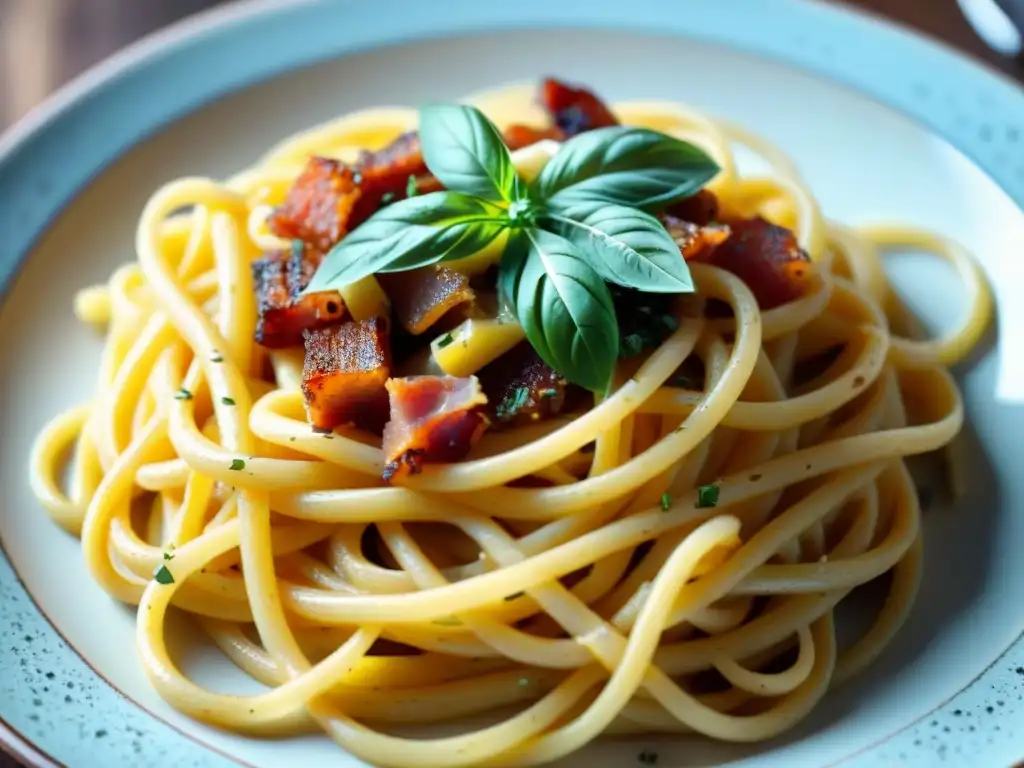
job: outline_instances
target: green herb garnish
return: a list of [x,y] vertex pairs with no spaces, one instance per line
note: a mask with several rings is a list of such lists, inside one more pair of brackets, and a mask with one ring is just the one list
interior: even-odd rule
[[173,575],[166,565],[163,565],[155,572],[154,577],[157,582],[163,585],[167,585],[175,583]]
[[[409,177],[405,198],[386,206],[340,241],[326,256],[305,292],[336,290],[375,273],[399,272],[472,256],[504,234],[508,234],[498,269],[498,290],[522,326],[528,340],[546,364],[571,382],[600,393],[606,389],[621,351],[635,349],[636,338],[622,345],[610,285],[647,293],[674,294],[693,292],[691,276],[677,245],[653,213],[696,192],[720,171],[716,163],[699,148],[661,133],[643,128],[617,126],[588,131],[566,142],[530,185],[520,178],[497,129],[475,107],[431,104],[420,110],[420,138],[425,164],[446,190],[418,195],[415,177]],[[653,324],[675,331],[675,319],[660,317]]]
[[236,404],[235,400],[227,396],[221,398],[222,403],[226,405],[233,406]]
[[221,363],[224,359],[222,355],[218,352],[214,352],[213,356],[211,358],[211,362],[216,363]]
[[236,471],[240,471],[244,469],[246,465],[244,460],[235,458],[237,459],[232,459],[229,469]]
[[444,349],[455,341],[451,333],[448,333],[438,341],[438,349]]
[[557,396],[558,392],[556,389],[551,388],[544,390],[540,393],[542,398],[547,399],[553,398]]
[[505,601],[513,601],[525,595],[525,591],[520,591],[509,595],[504,598]]
[[620,339],[619,357],[626,358],[632,357],[637,355],[643,350],[645,346],[643,337],[639,334],[634,333],[624,336]]
[[385,192],[381,197],[381,205],[387,205],[393,202],[396,197],[395,193],[391,192]]
[[662,494],[660,501],[660,504],[662,511],[667,511],[670,509],[672,502],[672,496],[667,492]]
[[680,388],[695,391],[702,391],[705,382],[699,380],[695,377],[685,374],[679,374],[668,381],[670,387]]
[[517,682],[520,687],[524,687],[528,686],[530,682],[528,678],[519,678]]
[[175,399],[184,401],[193,399],[193,394],[188,390],[183,387],[180,387],[174,396]]
[[529,399],[529,391],[527,387],[517,387],[512,394],[505,397],[498,405],[495,410],[495,414],[499,420],[504,420],[513,417],[526,405]]
[[710,508],[716,506],[719,499],[720,489],[718,485],[714,484],[708,484],[697,487],[697,508]]

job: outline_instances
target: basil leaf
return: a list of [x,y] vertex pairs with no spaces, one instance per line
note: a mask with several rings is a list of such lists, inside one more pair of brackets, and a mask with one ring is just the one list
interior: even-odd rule
[[510,231],[500,260],[496,284],[499,297],[507,309],[515,314],[520,281],[530,247],[530,241],[524,229]]
[[568,208],[551,208],[544,218],[553,230],[575,244],[601,277],[610,282],[649,293],[686,293],[694,290],[689,271],[680,249],[659,221],[651,215],[633,208],[587,201]]
[[564,144],[561,149],[544,167],[531,188],[536,195],[550,204],[566,205],[578,201],[596,201],[647,209],[663,206],[694,194],[718,173],[720,167],[698,147],[652,130],[622,126],[615,126],[590,131],[579,135]]
[[508,224],[507,212],[495,205],[456,192],[442,191],[397,201],[384,208],[347,235],[329,251],[304,292],[309,293],[333,289],[350,284],[377,272],[399,272],[443,261],[457,260],[475,254],[495,239]]
[[499,266],[499,288],[515,309],[516,315],[528,339],[538,354],[550,367],[570,381],[593,391],[605,391],[615,367],[619,343],[615,311],[607,285],[569,241],[555,234],[540,229],[527,229],[511,238]]
[[509,202],[522,196],[517,175],[509,153],[498,131],[478,109],[462,105],[427,105],[420,109],[420,136],[424,160],[428,168],[447,189],[495,201]]

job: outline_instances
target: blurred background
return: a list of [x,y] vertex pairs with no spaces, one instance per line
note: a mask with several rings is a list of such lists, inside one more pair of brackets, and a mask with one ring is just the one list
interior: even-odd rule
[[[141,36],[197,11],[224,4],[227,0],[0,0],[0,130],[16,120],[60,85],[114,51]],[[847,0],[852,5],[901,22],[942,39],[960,49],[986,61],[1024,83],[1024,62],[1019,53],[1020,35],[1009,21],[1015,18],[1018,27],[1024,28],[1024,0]]]

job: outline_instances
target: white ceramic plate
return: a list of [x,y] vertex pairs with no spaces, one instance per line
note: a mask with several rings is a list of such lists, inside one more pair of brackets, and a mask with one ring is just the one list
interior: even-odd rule
[[[961,376],[970,415],[973,462],[968,496],[954,509],[937,507],[927,515],[925,584],[906,628],[862,679],[830,697],[799,730],[781,740],[749,747],[660,740],[600,743],[567,760],[565,765],[630,766],[641,748],[655,746],[662,765],[682,766],[744,758],[743,765],[962,765],[971,760],[999,768],[1024,756],[1024,648],[1015,644],[1024,626],[1024,407],[1024,92],[925,40],[844,11],[792,0],[736,0],[669,7],[653,0],[583,4],[518,0],[513,9],[459,0],[422,5],[412,0],[361,2],[248,3],[212,14],[137,47],[88,76],[0,142],[0,274],[11,279],[0,314],[4,356],[0,376],[3,440],[0,468],[0,708],[9,746],[40,765],[51,759],[74,766],[147,765],[360,765],[323,736],[272,742],[247,739],[199,725],[168,708],[151,690],[134,657],[134,615],[91,584],[75,541],[53,526],[28,491],[24,470],[33,435],[55,411],[90,398],[101,341],[74,321],[70,303],[76,288],[105,279],[116,265],[132,258],[133,231],[143,202],[159,184],[186,174],[229,175],[290,132],[358,107],[454,98],[479,88],[549,73],[587,83],[609,98],[662,97],[683,100],[760,132],[795,157],[829,216],[853,223],[896,218],[956,237],[979,255],[997,293],[999,328]],[[908,258],[894,264],[894,275],[936,330],[952,323],[958,306],[952,275],[924,260]],[[188,672],[218,689],[243,691],[249,683],[211,649],[182,641],[179,660]]]

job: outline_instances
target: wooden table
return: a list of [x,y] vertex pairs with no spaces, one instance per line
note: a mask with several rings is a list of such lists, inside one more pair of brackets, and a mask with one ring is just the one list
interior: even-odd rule
[[[221,0],[0,0],[0,130],[15,121],[59,86],[83,70],[136,38],[187,15],[225,2]],[[1024,82],[1024,62],[1007,61],[991,51],[973,31],[961,14],[955,0],[851,0],[850,4],[899,21],[943,40]],[[18,768],[19,764],[0,752],[0,768]]]

